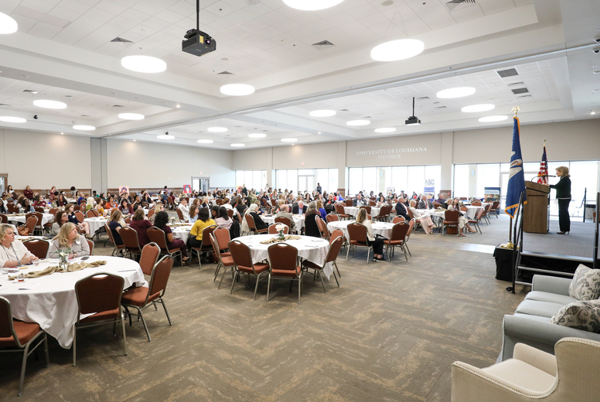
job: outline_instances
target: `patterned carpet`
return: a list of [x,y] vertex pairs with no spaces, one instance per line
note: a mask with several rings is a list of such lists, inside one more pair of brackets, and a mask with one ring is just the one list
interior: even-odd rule
[[[165,299],[174,325],[169,326],[163,311],[145,310],[153,342],[148,343],[141,322],[127,328],[129,355],[123,357],[121,344],[112,337],[111,327],[82,330],[78,337],[78,366],[71,366],[71,351],[60,348],[55,340],[50,339],[50,368],[30,356],[23,397],[16,398],[21,358],[4,354],[0,366],[0,401],[406,401],[450,401],[450,363],[460,360],[482,367],[493,364],[500,352],[502,316],[513,312],[527,290],[520,288],[516,296],[505,291],[507,283],[494,280],[495,265],[487,247],[477,249],[478,245],[496,245],[506,236],[508,221],[494,218],[490,226],[483,225],[484,235],[471,235],[465,239],[416,232],[409,242],[413,256],[407,263],[398,251],[392,262],[366,264],[366,251],[359,251],[346,262],[341,256],[338,262],[342,275],[340,288],[326,281],[328,293],[310,276],[306,277],[301,305],[296,304],[297,285],[289,292],[289,282],[275,281],[273,299],[266,303],[266,279],[260,282],[256,301],[252,301],[253,279],[247,289],[244,280],[237,284],[233,295],[229,294],[230,277],[226,277],[221,291],[213,281],[214,265],[174,268]],[[96,254],[110,253],[97,242]],[[469,244],[477,251],[465,251]]]

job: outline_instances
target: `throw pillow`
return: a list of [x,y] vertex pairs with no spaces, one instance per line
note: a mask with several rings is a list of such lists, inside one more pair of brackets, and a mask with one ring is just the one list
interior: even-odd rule
[[600,296],[600,269],[592,269],[580,264],[575,273],[569,288],[569,296],[581,301],[597,300]]
[[596,333],[600,333],[600,301],[596,300],[597,301],[584,301],[571,303],[565,306],[551,318],[550,323]]

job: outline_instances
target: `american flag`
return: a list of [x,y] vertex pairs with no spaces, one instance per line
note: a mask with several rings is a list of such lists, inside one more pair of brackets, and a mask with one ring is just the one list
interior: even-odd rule
[[538,181],[536,181],[540,184],[548,184],[548,173],[547,160],[546,149],[545,144],[543,148],[543,153],[539,171],[538,176]]

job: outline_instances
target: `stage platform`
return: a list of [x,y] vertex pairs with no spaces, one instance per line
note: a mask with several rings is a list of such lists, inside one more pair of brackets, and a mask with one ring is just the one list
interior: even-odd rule
[[544,254],[560,256],[564,259],[568,259],[589,262],[593,262],[593,255],[594,251],[593,246],[595,235],[595,224],[588,222],[571,222],[571,232],[566,235],[556,235],[559,229],[557,220],[550,220],[550,232],[547,234],[542,234],[524,233],[523,242],[523,250],[525,255],[530,254]]

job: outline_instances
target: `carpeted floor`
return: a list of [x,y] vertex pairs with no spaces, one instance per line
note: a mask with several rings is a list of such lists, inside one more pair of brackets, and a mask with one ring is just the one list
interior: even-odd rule
[[[338,261],[342,276],[340,288],[327,281],[327,295],[319,283],[307,276],[301,305],[296,304],[297,287],[290,294],[288,282],[275,281],[273,300],[266,302],[266,279],[260,284],[256,301],[252,301],[252,290],[240,282],[231,296],[226,285],[217,291],[217,283],[213,282],[214,265],[174,268],[165,299],[174,325],[169,326],[163,311],[145,310],[153,342],[147,342],[141,322],[127,328],[129,355],[123,357],[121,343],[113,338],[111,328],[84,330],[78,334],[78,366],[71,366],[71,351],[60,348],[54,339],[50,339],[50,368],[30,356],[23,397],[16,398],[20,363],[19,356],[2,354],[0,368],[0,401],[370,401],[450,401],[451,363],[460,360],[482,367],[494,364],[501,347],[502,315],[512,313],[528,289],[518,289],[517,296],[504,291],[507,283],[494,280],[495,266],[491,247],[506,238],[508,220],[492,218],[492,225],[482,225],[484,235],[474,234],[466,238],[415,233],[409,243],[413,256],[407,263],[398,251],[392,262],[365,264],[366,251],[359,251],[346,262],[342,256]],[[98,242],[95,254],[111,253]]]

